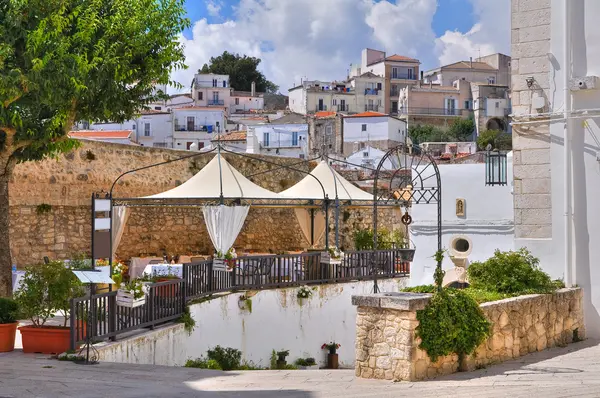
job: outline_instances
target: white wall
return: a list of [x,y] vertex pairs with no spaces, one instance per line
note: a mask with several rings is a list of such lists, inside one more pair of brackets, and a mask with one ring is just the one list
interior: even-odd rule
[[[289,350],[288,363],[292,363],[299,357],[313,357],[321,366],[326,364],[326,352],[320,348],[323,343],[334,341],[340,344],[339,355],[340,367],[354,368],[355,355],[356,309],[351,303],[351,295],[368,294],[373,290],[373,281],[365,281],[342,284],[318,286],[310,299],[297,300],[298,288],[259,291],[252,298],[252,312],[240,309],[238,304],[241,293],[233,294],[190,306],[191,313],[196,322],[196,327],[191,337],[186,340],[185,352],[189,358],[196,358],[206,354],[208,349],[218,345],[240,349],[243,353],[243,358],[263,367],[268,367],[272,350]],[[406,278],[381,280],[378,282],[381,292],[397,292],[400,288],[405,286]]]
[[[600,148],[596,140],[600,133],[600,117],[573,120],[571,129],[573,160],[573,186],[568,190],[572,192],[573,214],[573,249],[574,282],[585,290],[584,307],[587,335],[596,338],[600,337],[600,269],[596,263],[600,256],[600,207],[597,202],[600,195],[600,165],[597,159]],[[563,154],[564,132],[565,121],[559,120],[551,123],[550,129],[551,141],[551,193],[552,215],[552,239],[517,239],[514,246],[527,246],[541,261],[542,268],[556,278],[564,277],[565,267],[564,248],[565,244],[564,235],[565,228],[564,211],[564,158]],[[600,14],[600,2],[594,0],[570,1],[571,7],[572,67],[574,76],[600,76],[600,31],[596,17]],[[549,71],[546,75],[536,76],[537,79],[550,79],[549,101],[553,112],[562,112],[564,101],[563,74],[565,70],[563,59],[564,0],[552,0],[551,43],[550,50],[555,59],[552,63],[544,57]],[[588,90],[573,94],[573,109],[600,109],[600,90]],[[513,85],[522,84],[520,76],[513,76]]]
[[174,149],[186,149],[189,142],[194,143],[203,143],[205,147],[209,146],[212,140],[219,130],[216,125],[219,122],[221,132],[225,132],[225,124],[224,111],[221,109],[204,109],[182,108],[173,110],[174,128],[178,126],[183,126],[187,129],[187,117],[195,117],[195,126],[201,127],[204,126],[212,126],[212,133],[197,131],[174,131]]
[[[132,135],[132,139],[143,146],[155,146],[156,143],[166,144],[167,147],[172,147],[173,143],[173,130],[172,115],[169,113],[161,113],[159,114],[155,114],[141,115],[135,122],[137,126]],[[145,136],[145,123],[150,123],[150,136]]]
[[306,103],[306,90],[303,88],[296,88],[296,89],[288,91],[289,103],[289,108],[292,112],[302,114],[307,114]]
[[[512,186],[485,186],[485,164],[449,164],[439,166],[442,188],[442,247],[447,250],[450,246],[450,242],[455,235],[467,235],[473,243],[473,250],[468,261],[481,261],[491,257],[496,249],[513,250],[514,230]],[[413,286],[432,283],[436,264],[432,257],[437,250],[437,204],[414,204],[410,212],[414,223],[410,226],[411,238],[416,248],[415,258],[411,266],[410,284]],[[457,198],[466,199],[465,217],[457,217],[456,212],[456,202]],[[443,264],[444,269],[452,269],[454,266],[447,254]],[[512,181],[512,157],[509,157],[507,181]],[[434,173],[431,166],[423,171],[423,179]],[[426,186],[435,186],[429,178]]]
[[[229,104],[228,104],[230,111],[230,113],[234,113],[239,110],[243,111],[254,110],[260,110],[264,109],[264,97],[236,96],[232,96],[229,100]],[[238,98],[238,103],[236,106],[235,101]]]
[[[302,153],[306,158],[308,141],[308,124],[284,124],[280,125],[272,124],[267,125],[260,125],[249,127],[256,139],[260,147],[260,153],[266,155],[292,157],[298,158]],[[298,146],[292,146],[292,132],[298,132]],[[269,134],[269,145],[265,146],[264,137],[265,132]],[[277,149],[280,152],[277,154]]]
[[[382,117],[352,117],[344,118],[344,141],[349,143],[386,140],[404,141],[405,123],[397,119],[386,116]],[[362,124],[367,124],[367,131],[362,131]]]

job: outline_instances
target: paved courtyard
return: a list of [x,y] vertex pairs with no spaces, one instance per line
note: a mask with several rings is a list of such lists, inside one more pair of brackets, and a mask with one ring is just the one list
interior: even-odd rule
[[432,381],[416,383],[396,383],[381,381],[356,379],[352,370],[222,372],[193,369],[107,363],[91,366],[86,366],[52,360],[43,356],[25,355],[18,351],[0,355],[0,397],[109,397],[268,397],[446,397],[600,397],[600,341],[586,341],[563,348],[557,348],[530,355],[517,360],[469,373],[461,373]]

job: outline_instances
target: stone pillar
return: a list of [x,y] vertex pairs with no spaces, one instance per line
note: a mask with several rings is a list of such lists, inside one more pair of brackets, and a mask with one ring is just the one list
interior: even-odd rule
[[431,294],[403,293],[382,293],[378,294],[352,297],[352,303],[357,306],[356,364],[355,368],[357,377],[382,379],[411,381],[426,378],[427,366],[418,367],[420,357],[423,352],[418,349],[418,343],[414,335],[415,329],[419,323],[416,317],[416,311],[424,309],[431,298]]

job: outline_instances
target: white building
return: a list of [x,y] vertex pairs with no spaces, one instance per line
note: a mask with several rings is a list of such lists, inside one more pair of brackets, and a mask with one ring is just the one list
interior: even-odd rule
[[206,107],[207,106],[225,107],[230,104],[231,92],[231,88],[229,84],[229,75],[205,74],[195,74],[194,81],[192,87],[192,93],[196,106]]
[[236,152],[242,153],[247,152],[247,131],[233,131],[226,134],[215,135],[212,140],[213,147],[219,143],[227,149]]
[[424,83],[429,84],[430,83],[445,86],[450,86],[457,80],[464,80],[471,83],[478,83],[495,84],[509,86],[510,82],[511,57],[500,53],[494,54],[479,58],[476,60],[461,61],[424,72],[423,77]]
[[[384,156],[385,156],[386,152],[376,148],[367,145],[366,147],[348,156],[345,160],[352,165],[346,165],[345,168],[362,171],[364,167],[372,169],[376,169]],[[383,170],[392,170],[395,166],[389,158],[383,163]],[[343,163],[341,167],[344,167]]]
[[343,151],[348,154],[356,152],[365,147],[370,146],[385,150],[396,146],[404,142],[406,134],[406,123],[402,120],[385,114],[374,112],[366,112],[344,117],[343,122]]
[[308,125],[305,119],[302,115],[290,114],[279,119],[273,123],[248,126],[247,135],[247,153],[258,153],[267,155],[300,158],[307,158],[308,148]]
[[67,135],[71,138],[78,139],[82,139],[114,143],[123,144],[127,144],[129,145],[134,144],[131,139],[133,132],[132,130],[107,130],[103,131],[83,130],[77,131],[72,131]]
[[173,125],[173,141],[175,149],[190,149],[191,145],[196,143],[198,151],[210,145],[211,141],[215,135],[224,131],[225,121],[225,112],[224,108],[218,107],[204,107],[194,106],[190,107],[176,108],[172,109]]
[[[514,249],[514,229],[511,186],[484,186],[486,171],[486,163],[475,164],[439,164],[441,178],[442,202],[442,245],[451,255],[457,245],[468,249],[467,264],[476,261],[483,261],[491,257],[496,249],[505,251]],[[432,257],[437,249],[437,204],[413,204],[410,210],[413,222],[410,226],[410,238],[416,250],[414,260],[411,267],[410,284],[414,286],[424,284],[432,284],[436,263]],[[454,273],[454,264],[447,254],[443,262],[443,267],[447,274],[446,281],[456,281]],[[435,186],[432,167],[420,166],[426,186]],[[509,154],[507,169],[509,182],[512,177],[512,156]],[[457,200],[463,200],[462,214],[457,210]]]
[[584,308],[587,337],[600,338],[600,270],[596,260],[600,258],[600,208],[597,201],[600,196],[599,170],[600,102],[600,28],[596,19],[600,12],[600,3],[596,0],[560,0],[530,1],[526,8],[523,1],[512,0],[512,121],[513,147],[515,156],[514,185],[515,247],[528,247],[540,261],[540,266],[554,278],[563,278],[567,286],[576,284],[584,289]]
[[183,94],[179,94],[171,95],[169,100],[165,103],[168,110],[175,108],[188,107],[194,105],[194,100],[191,94],[187,93]]

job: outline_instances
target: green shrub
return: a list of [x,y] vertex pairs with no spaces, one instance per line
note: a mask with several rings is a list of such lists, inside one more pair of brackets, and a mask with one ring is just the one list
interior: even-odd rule
[[194,360],[191,359],[187,360],[184,366],[187,367],[192,368],[209,369],[218,370],[222,370],[221,366],[219,365],[217,361],[213,360],[206,359],[202,357]]
[[209,360],[213,360],[217,362],[221,368],[221,369],[225,371],[237,369],[240,367],[242,354],[241,351],[233,348],[224,348],[218,345],[215,348],[207,350],[207,356]]
[[293,363],[297,366],[312,366],[316,365],[316,362],[314,358],[299,358]]
[[0,297],[0,324],[8,324],[17,323],[19,315],[18,312],[18,304],[13,300],[9,298],[4,298]]
[[518,251],[514,251],[502,252],[497,250],[493,256],[484,262],[477,262],[471,263],[467,271],[471,288],[494,292],[508,294],[514,294],[549,293],[556,290],[556,286],[552,281],[549,275],[542,271],[538,266],[539,260],[533,256],[527,249],[522,248]]
[[404,289],[400,290],[403,292],[424,293],[434,293],[436,289],[436,287],[432,285],[418,285],[420,286],[402,288]]
[[195,328],[196,324],[196,323],[194,319],[191,314],[189,306],[186,306],[184,312],[181,316],[178,321],[184,324],[184,330],[191,336],[192,333]]
[[[404,244],[404,234],[402,230],[398,230],[390,231],[384,228],[378,229],[378,244],[377,242],[378,249],[392,249],[395,244],[398,247]],[[372,229],[359,229],[354,232],[353,237],[356,250],[373,250],[373,241],[374,233]]]
[[470,297],[474,299],[478,304],[495,301],[501,300],[507,298],[514,297],[514,294],[509,294],[494,292],[472,288],[471,287],[461,290]]
[[454,353],[458,354],[460,359],[470,354],[486,339],[490,332],[490,325],[476,301],[461,290],[451,289],[444,289],[435,293],[425,309],[417,311],[417,318],[420,323],[416,330],[416,334],[421,340],[419,347],[427,352],[432,361],[437,361],[438,357]]

